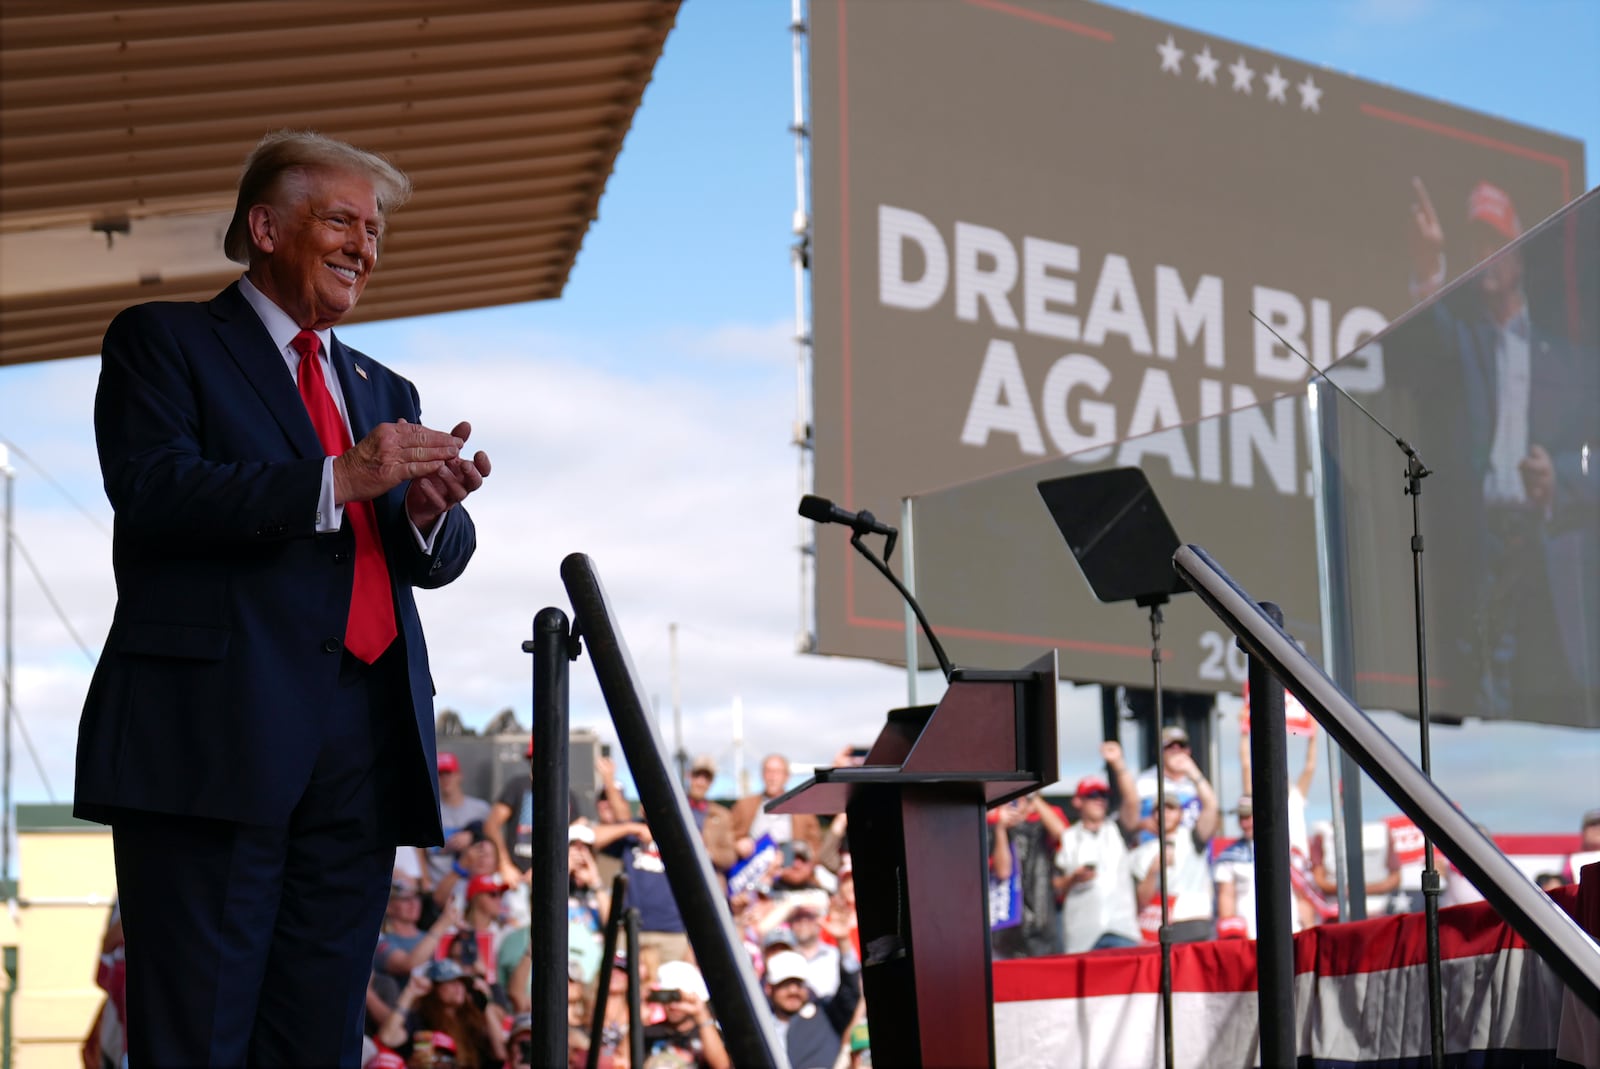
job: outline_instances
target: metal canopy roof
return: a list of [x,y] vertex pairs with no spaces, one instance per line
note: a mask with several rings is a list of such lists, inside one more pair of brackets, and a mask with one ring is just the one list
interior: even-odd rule
[[263,132],[284,127],[314,129],[384,153],[413,178],[415,196],[396,216],[377,275],[350,323],[559,297],[678,9],[679,0],[370,0],[341,4],[312,0],[0,0],[0,365],[94,354],[114,313],[138,301],[207,299],[241,272],[220,250],[243,160]]

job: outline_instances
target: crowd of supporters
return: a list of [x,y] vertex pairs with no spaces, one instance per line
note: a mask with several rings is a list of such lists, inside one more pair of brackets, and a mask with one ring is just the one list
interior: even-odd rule
[[[1158,833],[1166,837],[1168,920],[1173,941],[1255,937],[1254,816],[1247,736],[1241,740],[1242,792],[1226,807],[1192,755],[1184,728],[1170,725],[1161,731],[1158,764],[1136,774],[1115,741],[1101,745],[1103,770],[1082,776],[1063,806],[1034,791],[991,809],[987,825],[991,946],[994,959],[1086,952],[1157,942],[1161,917]],[[717,769],[707,756],[694,759],[686,787],[690,807],[794,1069],[838,1069],[871,1063],[847,819],[768,813],[763,805],[790,787],[789,761],[774,753],[762,763],[763,790],[724,806],[708,797]],[[627,905],[639,910],[644,1069],[730,1066],[705,982],[696,967],[645,815],[631,813],[608,759],[598,764],[597,820],[579,817],[569,826],[569,1052],[572,1066],[586,1064],[594,1002],[607,992],[596,1062],[602,1069],[630,1068],[625,957],[601,961],[610,875],[628,873]],[[1338,917],[1330,830],[1306,826],[1307,797],[1316,771],[1316,739],[1307,738],[1300,773],[1287,785],[1292,877],[1291,917],[1295,930]],[[1379,913],[1421,908],[1410,889],[1420,886],[1420,867],[1412,856],[1413,827],[1401,817],[1384,823],[1388,838],[1367,884]],[[1584,817],[1584,849],[1600,848],[1599,811]],[[1225,813],[1236,820],[1237,836],[1221,839]],[[1465,900],[1471,887],[1440,863]],[[859,751],[845,749],[834,764],[859,763]],[[1157,805],[1157,776],[1164,776],[1164,808]]]
[[[995,960],[1103,950],[1157,941],[1160,922],[1158,828],[1167,841],[1167,907],[1173,941],[1255,937],[1254,816],[1247,740],[1240,741],[1243,792],[1230,807],[1240,834],[1221,842],[1223,805],[1191,753],[1184,728],[1167,726],[1158,764],[1135,775],[1116,741],[1102,744],[1099,770],[1082,776],[1063,808],[1032,792],[991,809],[987,824],[991,947]],[[444,750],[438,760],[446,843],[432,850],[400,850],[367,994],[369,1046],[364,1066],[371,1069],[475,1067],[521,1069],[531,1064],[532,780],[516,779],[492,802],[466,793],[456,756]],[[794,1069],[850,1069],[871,1063],[847,818],[767,813],[764,804],[789,788],[790,763],[777,753],[762,762],[762,790],[724,806],[709,798],[717,767],[705,756],[691,763],[685,794]],[[601,960],[612,876],[627,873],[626,906],[638,910],[644,1069],[728,1069],[732,1064],[648,823],[623,797],[610,758],[600,757],[593,818],[575,814],[568,827],[569,1065],[587,1063],[593,1007],[603,998],[598,1069],[631,1069],[626,957]],[[1287,788],[1295,930],[1337,917],[1331,828],[1306,827],[1305,808],[1316,765],[1316,741],[1308,738],[1300,775]],[[1404,818],[1390,818],[1368,870],[1368,913],[1420,910],[1421,836]],[[85,1069],[112,1069],[122,1063],[120,929],[113,912],[97,977],[109,997],[85,1045]],[[1563,871],[1540,875],[1540,886],[1558,887],[1600,854],[1599,808],[1583,816],[1580,848]],[[1448,904],[1481,896],[1442,859]],[[860,763],[860,751],[846,748],[834,764]],[[1164,807],[1157,806],[1157,776],[1165,776]]]

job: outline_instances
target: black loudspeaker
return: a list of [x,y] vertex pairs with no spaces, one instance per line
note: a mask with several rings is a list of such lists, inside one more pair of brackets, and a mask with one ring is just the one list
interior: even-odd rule
[[1132,600],[1142,606],[1163,603],[1172,595],[1189,590],[1173,569],[1172,560],[1181,543],[1141,469],[1119,468],[1042,481],[1038,485],[1039,493],[1096,597],[1106,603]]

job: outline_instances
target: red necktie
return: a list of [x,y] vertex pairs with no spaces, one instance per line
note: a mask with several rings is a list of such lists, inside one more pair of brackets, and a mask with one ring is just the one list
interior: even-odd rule
[[[352,655],[371,665],[397,637],[391,584],[372,502],[355,500],[344,505],[356,542],[353,587],[344,645]],[[352,447],[350,434],[326,385],[319,358],[320,342],[315,332],[301,331],[290,344],[301,356],[298,379],[299,391],[327,456],[340,456]]]

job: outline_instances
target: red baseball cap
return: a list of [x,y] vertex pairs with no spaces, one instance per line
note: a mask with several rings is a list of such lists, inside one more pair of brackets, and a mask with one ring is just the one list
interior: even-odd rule
[[457,758],[453,753],[447,752],[439,752],[437,759],[437,770],[443,772],[459,772],[459,762]]
[[483,894],[499,894],[505,891],[506,887],[498,874],[475,876],[469,881],[465,897],[469,903],[474,897]]
[[1109,785],[1103,777],[1091,774],[1081,778],[1076,787],[1076,796],[1081,797],[1096,791],[1109,793]]
[[435,1051],[448,1051],[452,1053],[457,1052],[458,1048],[455,1040],[449,1033],[441,1030],[435,1030],[432,1034],[432,1046]]
[[1509,241],[1521,236],[1522,229],[1511,198],[1504,190],[1488,182],[1479,182],[1470,193],[1468,204],[1468,220],[1474,222],[1482,222]]

